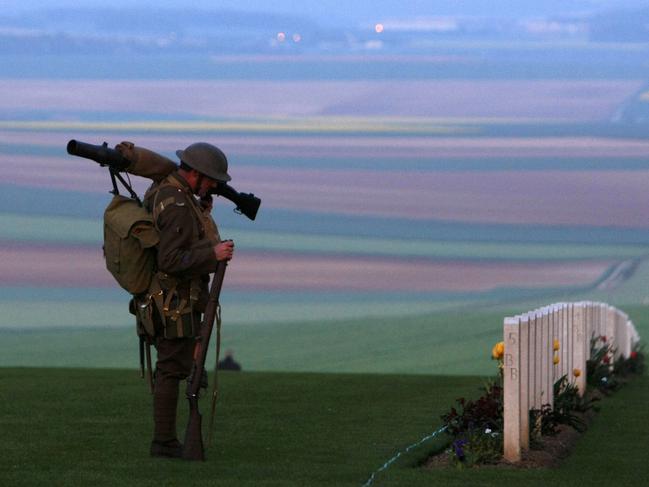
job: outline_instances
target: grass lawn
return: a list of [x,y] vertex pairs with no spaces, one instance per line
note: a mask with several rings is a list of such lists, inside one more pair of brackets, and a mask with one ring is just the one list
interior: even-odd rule
[[[150,459],[147,452],[151,433],[150,396],[135,372],[128,370],[44,369],[0,368],[0,427],[4,435],[0,448],[0,485],[111,485],[186,485],[361,486],[377,468],[399,451],[441,426],[439,417],[460,395],[477,396],[484,377],[277,373],[221,373],[221,399],[217,413],[216,440],[205,463]],[[586,481],[588,485],[633,484],[649,476],[649,464],[646,460],[645,441],[649,434],[646,405],[649,400],[649,376],[633,382],[602,404],[602,409],[590,431],[580,441],[572,457],[560,469],[535,471],[490,469],[425,471],[414,467],[436,446],[435,441],[415,450],[378,475],[373,485],[498,485],[567,485]],[[203,413],[209,409],[205,399],[201,404]],[[185,428],[183,418],[178,429]]]
[[[230,325],[225,317],[223,327],[223,349],[232,348],[245,371],[414,374],[437,375],[482,375],[495,370],[491,357],[491,347],[501,339],[503,318],[533,309],[539,303],[530,301],[516,306],[494,306],[468,310],[460,309],[416,316],[387,317],[323,322],[296,322],[265,324]],[[137,340],[133,326],[120,328],[66,329],[53,328],[0,330],[0,367],[25,367],[136,368],[138,363]],[[649,337],[649,315],[645,306],[621,306],[632,319],[641,337]],[[213,364],[215,355],[212,341],[209,361]]]
[[[490,359],[491,349],[494,343],[502,339],[503,312],[476,312],[468,313],[459,311],[408,317],[385,317],[373,319],[341,320],[326,322],[302,322],[269,324],[229,325],[224,317],[223,333],[223,349],[232,348],[246,371],[337,372],[356,373],[453,374],[478,375],[494,369]],[[64,329],[0,330],[0,366],[24,366],[103,367],[110,368],[137,367],[137,339],[133,328],[99,328],[93,329]],[[214,363],[213,347],[209,359]]]

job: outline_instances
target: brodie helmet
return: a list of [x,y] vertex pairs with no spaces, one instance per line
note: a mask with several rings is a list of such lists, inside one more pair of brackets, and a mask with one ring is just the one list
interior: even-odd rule
[[218,181],[227,182],[232,178],[227,174],[228,164],[226,156],[219,148],[210,144],[202,142],[190,144],[185,150],[177,150],[176,154],[183,163],[210,178]]

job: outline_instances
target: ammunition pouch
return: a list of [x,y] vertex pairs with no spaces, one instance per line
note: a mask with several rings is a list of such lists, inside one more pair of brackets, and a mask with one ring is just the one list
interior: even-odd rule
[[130,310],[136,317],[138,335],[161,336],[168,338],[175,338],[195,336],[198,330],[199,321],[196,315],[200,316],[196,309],[196,303],[200,294],[200,278],[192,279],[189,284],[189,293],[185,290],[180,291],[179,281],[166,273],[158,272],[153,278],[148,292],[134,297],[130,303]]
[[156,275],[153,276],[148,293],[141,294],[133,297],[129,304],[129,311],[136,316],[136,331],[139,336],[147,335],[153,337],[159,334],[155,331],[160,327],[158,323],[162,320],[162,326],[164,329],[164,314],[162,313],[163,305],[163,293]]
[[155,324],[153,316],[153,307],[150,301],[144,300],[140,300],[137,298],[133,298],[130,303],[130,307],[134,310],[132,312],[136,318],[136,331],[139,336],[155,336]]
[[164,334],[165,338],[171,338],[189,336],[193,336],[192,311],[191,303],[187,298],[182,298],[175,287],[167,292],[165,298],[163,306],[163,312],[165,321]]

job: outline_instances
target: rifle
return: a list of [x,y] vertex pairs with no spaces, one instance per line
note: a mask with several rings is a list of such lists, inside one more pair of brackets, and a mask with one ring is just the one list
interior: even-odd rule
[[[139,148],[140,158],[146,157],[146,162],[138,164],[130,161],[121,155],[117,150],[109,148],[106,142],[101,145],[94,145],[75,140],[70,140],[67,145],[67,152],[72,155],[93,160],[103,167],[108,166],[113,186],[112,194],[119,194],[116,179],[127,189],[133,199],[139,201],[138,197],[131,187],[123,178],[121,174],[123,172],[155,180],[161,179],[176,169],[176,165],[165,158],[146,149]],[[219,181],[217,187],[211,190],[210,194],[224,197],[235,204],[235,213],[246,215],[251,221],[255,219],[262,200],[251,193],[239,192],[225,182]]]
[[67,152],[72,155],[93,160],[103,167],[108,166],[113,188],[111,192],[114,196],[119,194],[116,179],[120,182],[129,193],[131,197],[141,205],[140,199],[134,191],[129,183],[126,182],[120,173],[125,171],[131,163],[117,151],[108,147],[106,141],[101,145],[94,145],[74,140],[70,140],[66,147]]
[[209,194],[215,194],[218,196],[222,196],[232,202],[236,205],[235,213],[246,215],[251,220],[255,220],[261,201],[261,200],[252,193],[247,193],[239,192],[225,182],[219,181],[216,188],[212,189]]
[[[198,401],[202,377],[210,339],[215,319],[220,323],[220,313],[219,298],[227,265],[227,261],[219,261],[211,284],[208,303],[200,329],[200,334],[196,338],[194,353],[194,359],[190,374],[187,380],[186,394],[189,404],[189,416],[183,446],[182,459],[205,461],[204,446],[202,435],[202,417],[198,408]],[[211,409],[214,414],[214,402]],[[215,390],[213,401],[216,394]]]

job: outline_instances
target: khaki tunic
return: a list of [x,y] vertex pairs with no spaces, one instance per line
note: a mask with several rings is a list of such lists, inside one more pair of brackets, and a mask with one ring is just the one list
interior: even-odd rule
[[200,319],[200,313],[204,312],[208,298],[209,273],[216,271],[217,261],[213,248],[220,240],[217,227],[208,213],[201,209],[188,184],[176,171],[151,187],[145,196],[144,205],[153,213],[154,223],[159,233],[159,242],[157,246],[157,278],[163,293],[165,323],[156,322],[156,333],[163,332],[164,337],[171,338],[197,335]]

